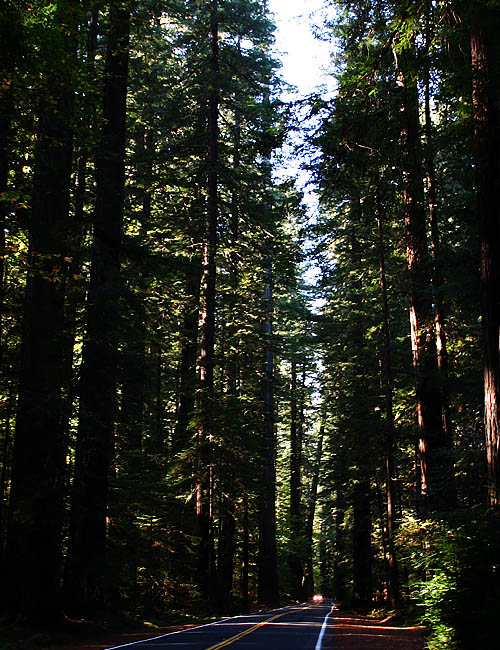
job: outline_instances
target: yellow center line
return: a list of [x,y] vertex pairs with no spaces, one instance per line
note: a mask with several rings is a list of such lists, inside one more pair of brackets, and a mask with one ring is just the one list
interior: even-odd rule
[[[245,636],[250,634],[261,627],[285,615],[290,613],[290,611],[286,611],[269,618],[255,625],[249,629],[245,631],[239,633],[221,642],[206,649],[207,650],[219,650],[223,648],[232,644]],[[312,606],[301,607],[298,611],[307,609]]]

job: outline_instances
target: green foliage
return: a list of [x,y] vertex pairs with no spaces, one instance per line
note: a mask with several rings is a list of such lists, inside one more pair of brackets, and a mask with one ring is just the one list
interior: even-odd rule
[[444,615],[446,604],[454,594],[456,587],[456,532],[448,528],[442,522],[420,520],[412,515],[407,515],[400,525],[398,532],[398,545],[401,550],[401,561],[413,568],[409,586],[413,603],[417,606],[422,622],[428,626],[432,633],[428,643],[429,649],[448,648],[452,650],[456,647],[454,629]]
[[[335,42],[338,92],[329,104],[311,107],[321,118],[314,142],[320,150],[315,169],[320,198],[320,213],[311,233],[316,244],[315,255],[322,272],[319,288],[324,303],[317,321],[317,334],[322,353],[321,385],[327,398],[328,428],[327,453],[332,469],[323,479],[325,506],[336,512],[336,520],[328,525],[335,586],[344,602],[352,594],[354,581],[355,493],[364,474],[369,477],[373,497],[368,511],[371,518],[374,590],[382,593],[386,586],[387,521],[383,503],[385,438],[389,419],[383,386],[385,366],[379,250],[384,252],[392,370],[391,393],[397,474],[399,579],[406,606],[417,607],[433,632],[430,648],[472,647],[466,631],[475,629],[463,603],[478,599],[484,612],[484,630],[490,627],[488,611],[499,598],[493,574],[496,560],[492,551],[495,529],[479,515],[485,500],[486,469],[482,424],[482,388],[477,219],[475,213],[470,85],[468,8],[442,3],[347,2],[334,2],[336,13],[328,27]],[[409,74],[418,81],[421,105],[419,130],[423,154],[434,150],[436,205],[438,214],[440,287],[436,281],[426,288],[428,295],[443,300],[449,365],[446,383],[454,429],[455,473],[459,507],[452,513],[441,513],[429,521],[421,521],[415,486],[416,437],[415,394],[408,320],[408,279],[404,217],[404,172],[402,154],[401,81],[394,61],[412,50]],[[430,143],[425,135],[424,102],[426,75],[430,77]],[[481,588],[481,581],[490,585],[491,600]],[[382,226],[382,237],[377,239],[377,220]],[[359,448],[369,450],[365,459]]]
[[[387,593],[388,523],[384,500],[388,427],[393,427],[398,494],[397,544],[403,593],[432,631],[428,647],[470,650],[476,644],[495,646],[495,615],[500,599],[497,515],[483,510],[486,474],[482,425],[481,334],[478,273],[479,245],[475,211],[471,79],[468,55],[468,9],[457,22],[463,3],[436,3],[338,0],[334,20],[326,27],[336,48],[337,95],[329,102],[312,98],[311,112],[319,121],[311,143],[320,152],[313,167],[321,204],[317,218],[308,226],[301,195],[292,182],[272,183],[271,152],[286,140],[291,109],[281,103],[278,64],[272,57],[273,26],[262,0],[225,0],[218,3],[219,71],[209,70],[211,3],[199,0],[133,2],[127,111],[126,188],[120,286],[113,309],[120,313],[116,362],[118,381],[108,512],[107,606],[158,614],[200,603],[197,575],[196,483],[199,472],[199,332],[206,202],[208,93],[219,88],[219,124],[216,337],[211,474],[213,534],[219,572],[223,565],[224,527],[229,509],[234,520],[232,596],[243,599],[237,579],[244,560],[244,527],[248,525],[250,597],[256,595],[265,418],[262,385],[268,340],[262,326],[269,318],[266,290],[270,261],[273,267],[273,334],[275,415],[277,442],[277,524],[279,573],[284,595],[291,592],[290,554],[304,560],[310,543],[315,550],[314,570],[320,590],[347,603],[359,597],[359,563],[365,556],[374,562],[361,572],[378,600]],[[21,345],[24,292],[29,281],[30,217],[40,101],[58,105],[48,71],[71,82],[76,91],[76,106],[67,116],[74,143],[69,255],[33,251],[47,280],[65,288],[65,375],[61,381],[68,462],[62,467],[68,504],[77,438],[81,352],[86,329],[85,301],[93,249],[91,220],[95,199],[95,159],[101,128],[108,18],[93,1],[72,38],[77,64],[68,62],[68,13],[74,2],[10,2],[0,17],[0,39],[7,44],[0,66],[0,112],[7,181],[0,194],[5,240],[2,291],[1,441],[3,450],[0,533],[4,534]],[[415,495],[415,394],[409,326],[400,106],[401,88],[393,58],[415,47],[411,73],[418,79],[422,99],[424,71],[429,68],[442,284],[427,287],[429,296],[443,295],[450,370],[447,387],[454,426],[458,504],[456,511],[422,521]],[[290,534],[290,431],[293,396],[297,402],[302,441],[300,510],[306,519],[315,472],[320,420],[324,427],[324,448],[314,533]],[[384,253],[392,371],[392,425],[384,387],[385,349],[380,269],[380,252]],[[322,275],[313,294],[302,279],[307,245]],[[292,397],[290,377],[292,358],[299,371],[298,387]],[[311,299],[320,298],[322,308],[312,311]],[[363,557],[359,539],[370,547]]]
[[424,521],[408,516],[401,524],[398,535],[398,543],[402,552],[401,559],[412,567],[412,578],[409,584],[413,601],[417,605],[421,620],[429,627],[431,633],[428,642],[428,647],[433,650],[442,648],[472,650],[480,644],[489,645],[494,644],[497,634],[496,627],[497,605],[500,594],[500,582],[497,571],[499,552],[495,540],[499,531],[498,513],[475,508],[468,512],[458,512],[446,522]]

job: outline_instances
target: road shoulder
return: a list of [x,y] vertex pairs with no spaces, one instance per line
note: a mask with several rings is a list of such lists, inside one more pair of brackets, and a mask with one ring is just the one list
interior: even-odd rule
[[397,623],[393,616],[380,620],[371,617],[335,610],[330,621],[331,628],[322,650],[424,650],[425,645],[424,628],[416,626],[404,626]]

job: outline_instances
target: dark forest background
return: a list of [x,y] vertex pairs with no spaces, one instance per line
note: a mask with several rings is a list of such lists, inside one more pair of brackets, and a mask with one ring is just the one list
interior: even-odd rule
[[[163,619],[176,611],[220,614],[308,599],[318,591],[360,611],[401,610],[427,623],[429,648],[474,648],[497,642],[496,617],[500,601],[499,266],[500,127],[499,123],[500,3],[486,0],[325,1],[325,18],[316,35],[330,43],[336,96],[315,95],[287,104],[273,42],[274,27],[266,0],[7,0],[0,7],[0,500],[1,602],[4,620],[39,622],[67,617],[95,618],[111,611]],[[296,152],[313,177],[319,201],[319,214],[310,215],[293,180],[276,180],[301,132]]]

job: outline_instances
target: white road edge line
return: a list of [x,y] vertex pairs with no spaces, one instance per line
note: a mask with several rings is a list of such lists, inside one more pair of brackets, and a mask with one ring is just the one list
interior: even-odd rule
[[[213,626],[221,623],[239,618],[249,618],[257,615],[270,613],[268,612],[261,612],[252,614],[240,615],[220,619],[211,623],[188,628],[181,629],[173,632],[160,635],[156,637],[150,637],[146,639],[108,648],[108,650],[118,650],[119,648],[123,648],[141,644],[148,642],[164,638],[168,636],[174,635],[199,629],[206,627]],[[279,610],[270,610],[270,612],[277,611]]]
[[318,637],[314,650],[321,650],[322,643],[325,632],[326,631],[328,618],[332,613],[334,611],[335,605],[332,605],[332,607],[330,610],[326,615],[324,619],[323,624]]
[[[211,623],[193,627],[181,629],[170,633],[168,633],[154,637],[150,637],[146,639],[141,640],[109,648],[108,650],[116,650],[119,648],[123,648],[133,646],[167,637],[168,636],[175,635],[184,632],[200,629],[204,627],[212,626],[223,621],[232,620],[229,618],[215,621]],[[238,618],[236,617],[230,617],[233,618]]]

